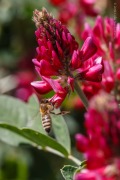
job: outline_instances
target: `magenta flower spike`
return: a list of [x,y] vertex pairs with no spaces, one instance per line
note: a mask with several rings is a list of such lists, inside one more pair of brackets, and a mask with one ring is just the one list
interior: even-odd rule
[[[50,100],[58,107],[62,102],[66,96],[71,90],[74,91],[74,83],[75,79],[80,76],[82,78],[77,78],[80,80],[97,81],[97,82],[101,81],[102,77],[103,67],[102,60],[98,60],[100,57],[97,56],[91,60],[90,59],[97,53],[97,48],[92,38],[88,37],[84,43],[81,49],[78,49],[78,44],[75,39],[64,25],[61,24],[61,22],[53,18],[53,16],[47,12],[47,10],[43,8],[41,12],[37,10],[34,11],[33,19],[36,25],[37,29],[35,33],[38,44],[37,49],[36,47],[37,55],[33,60],[33,62],[38,73],[42,80],[42,82],[34,82],[30,84],[35,88],[35,90],[41,94],[51,91],[51,87],[55,94]],[[93,76],[97,76],[94,79]],[[42,83],[43,85],[43,91],[42,88]],[[81,72],[82,69],[82,74]]]
[[83,134],[78,134],[75,136],[76,142],[76,144],[78,151],[83,152],[85,157],[87,161],[87,165],[85,169],[81,170],[81,172],[76,175],[75,180],[79,180],[86,179],[91,180],[91,178],[96,180],[96,177],[100,177],[97,179],[113,180],[111,179],[116,180],[115,176],[116,177],[120,177],[120,110],[113,96],[109,95],[108,94],[104,92],[100,92],[98,95],[94,96],[90,102],[89,108],[87,113],[85,115],[85,120],[86,136],[82,135]]
[[86,23],[85,22],[84,30],[82,34],[82,38],[85,40],[87,37],[91,36],[96,44],[97,46],[99,55],[102,55],[103,59],[110,61],[108,62],[112,61],[114,62],[116,58],[114,56],[119,57],[119,53],[120,41],[120,23],[116,23],[114,19],[113,18],[109,18],[107,17],[103,18],[100,16],[98,16],[96,20],[95,24],[93,28],[91,27]]
[[115,91],[115,95],[118,102],[119,102],[119,93],[120,95],[119,86],[119,76],[120,60],[119,62],[120,56],[120,23],[118,23],[112,18],[105,17],[105,18],[98,16],[95,22],[95,24],[93,28],[91,27],[86,23],[85,24],[85,28],[82,34],[82,37],[84,40],[90,36],[92,37],[98,49],[97,52],[99,56],[102,56],[104,68],[104,71],[102,75],[101,88],[102,89],[109,93]]

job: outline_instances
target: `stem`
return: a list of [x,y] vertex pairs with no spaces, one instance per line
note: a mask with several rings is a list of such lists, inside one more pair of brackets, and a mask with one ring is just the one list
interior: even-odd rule
[[81,161],[78,160],[78,159],[71,155],[69,155],[68,158],[69,159],[73,161],[73,162],[79,166],[80,166],[81,162]]
[[61,153],[58,151],[46,146],[44,150],[48,152],[52,153],[61,157],[65,158],[65,156]]
[[59,156],[60,157],[64,158],[68,158],[68,159],[73,161],[73,162],[79,166],[80,166],[82,162],[73,156],[72,155],[68,155],[68,157],[65,156],[61,153],[56,150],[53,149],[49,147],[42,148],[41,146],[37,146],[37,147],[39,150],[43,150],[51,153]]
[[81,100],[84,105],[87,111],[88,107],[88,101],[84,93],[81,89],[76,80],[74,83],[74,87]]

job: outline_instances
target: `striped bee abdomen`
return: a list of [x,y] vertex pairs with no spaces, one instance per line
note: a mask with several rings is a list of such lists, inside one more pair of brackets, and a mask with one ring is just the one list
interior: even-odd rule
[[42,116],[42,124],[46,132],[49,133],[51,129],[51,118],[49,114],[45,114],[47,115]]

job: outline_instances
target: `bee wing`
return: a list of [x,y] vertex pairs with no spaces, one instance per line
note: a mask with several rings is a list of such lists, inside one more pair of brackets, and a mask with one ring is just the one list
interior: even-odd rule
[[33,123],[34,120],[35,122],[37,115],[38,117],[39,111],[33,116],[30,117],[32,118],[28,121],[27,125],[28,127],[32,127]]

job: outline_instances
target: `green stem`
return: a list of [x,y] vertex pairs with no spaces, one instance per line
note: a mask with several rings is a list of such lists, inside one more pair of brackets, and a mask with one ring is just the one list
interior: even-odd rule
[[82,162],[73,156],[72,155],[68,155],[68,157],[65,156],[61,153],[56,150],[53,149],[49,147],[42,148],[41,146],[39,147],[40,146],[36,147],[40,150],[43,150],[51,153],[59,156],[63,158],[68,158],[68,159],[73,161],[73,162],[79,166],[80,166]]
[[66,158],[63,154],[58,151],[53,149],[54,148],[46,147],[45,146],[44,150],[53,154],[57,155],[61,157]]
[[78,84],[76,80],[74,83],[74,87],[77,93],[80,98],[86,109],[87,111],[88,107],[88,101],[84,93]]
[[81,161],[78,160],[78,159],[71,155],[69,155],[68,158],[69,159],[73,161],[73,162],[79,166],[81,165]]

